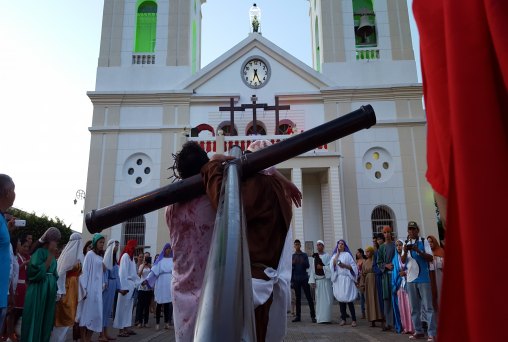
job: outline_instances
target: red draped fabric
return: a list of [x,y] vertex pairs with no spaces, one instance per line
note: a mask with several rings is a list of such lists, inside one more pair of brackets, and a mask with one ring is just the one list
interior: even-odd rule
[[428,125],[427,149],[428,157],[427,179],[436,191],[448,199],[448,210],[446,240],[446,259],[438,327],[438,341],[495,341],[503,338],[504,325],[508,316],[508,306],[503,298],[508,285],[504,272],[505,250],[501,245],[493,245],[491,241],[498,241],[502,244],[506,236],[504,213],[507,209],[508,173],[508,1],[500,0],[414,0],[413,7],[420,34],[422,73]]

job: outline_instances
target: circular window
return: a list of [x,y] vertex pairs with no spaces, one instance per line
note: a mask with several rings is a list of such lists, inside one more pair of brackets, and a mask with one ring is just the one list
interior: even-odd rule
[[393,159],[389,152],[385,149],[380,147],[372,148],[365,152],[363,159],[362,164],[364,168],[364,172],[367,177],[376,183],[388,181],[394,173],[394,169],[392,165]]
[[143,153],[136,153],[127,158],[123,167],[123,174],[126,181],[131,186],[136,188],[143,187],[149,184],[152,178],[152,170],[153,164],[151,158],[147,155]]

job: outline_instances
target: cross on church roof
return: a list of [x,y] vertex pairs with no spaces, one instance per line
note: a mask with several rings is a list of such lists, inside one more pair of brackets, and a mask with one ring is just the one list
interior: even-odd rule
[[257,103],[258,99],[256,95],[252,95],[251,98],[252,104],[243,104],[241,105],[244,109],[249,108],[253,110],[253,134],[257,136],[257,124],[256,109],[259,108],[266,108],[267,104],[265,103]]
[[235,107],[234,104],[234,99],[232,96],[230,99],[230,105],[229,107],[225,107],[223,106],[219,107],[219,111],[229,111],[230,113],[230,135],[237,135],[237,133],[235,133],[234,118],[235,111],[245,111],[245,108],[241,107]]
[[280,133],[278,130],[279,130],[279,110],[288,110],[290,109],[290,105],[279,105],[279,96],[275,96],[275,105],[273,106],[267,106],[263,109],[266,111],[273,110],[275,110],[275,133],[276,135]]

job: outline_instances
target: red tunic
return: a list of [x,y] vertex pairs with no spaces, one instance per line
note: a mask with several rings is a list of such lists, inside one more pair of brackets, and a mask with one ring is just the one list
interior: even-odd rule
[[[435,190],[448,199],[448,208],[446,246],[447,263],[445,267],[438,330],[438,339],[444,341],[493,341],[499,338],[499,327],[504,326],[508,311],[508,305],[498,305],[501,295],[508,286],[507,277],[496,277],[496,281],[487,281],[500,270],[498,264],[484,262],[484,258],[478,258],[478,251],[492,239],[501,239],[505,236],[504,217],[507,202],[504,198],[508,188],[508,27],[508,1],[496,0],[457,1],[429,0],[414,0],[413,7],[420,34],[422,70],[428,129],[427,147],[428,159],[427,179]],[[504,249],[498,246],[489,250],[489,259],[502,260],[506,259]]]
[[21,256],[19,253],[17,256],[17,261],[19,265],[19,272],[18,283],[16,288],[15,303],[15,308],[23,308],[24,306],[25,297],[27,286],[26,282],[27,278],[26,269],[26,265],[22,266],[23,262],[30,260],[30,256]]

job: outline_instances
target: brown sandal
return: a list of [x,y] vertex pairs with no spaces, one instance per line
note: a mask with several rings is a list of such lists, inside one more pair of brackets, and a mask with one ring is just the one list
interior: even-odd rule
[[126,332],[121,332],[116,336],[121,337],[129,337],[130,335]]

